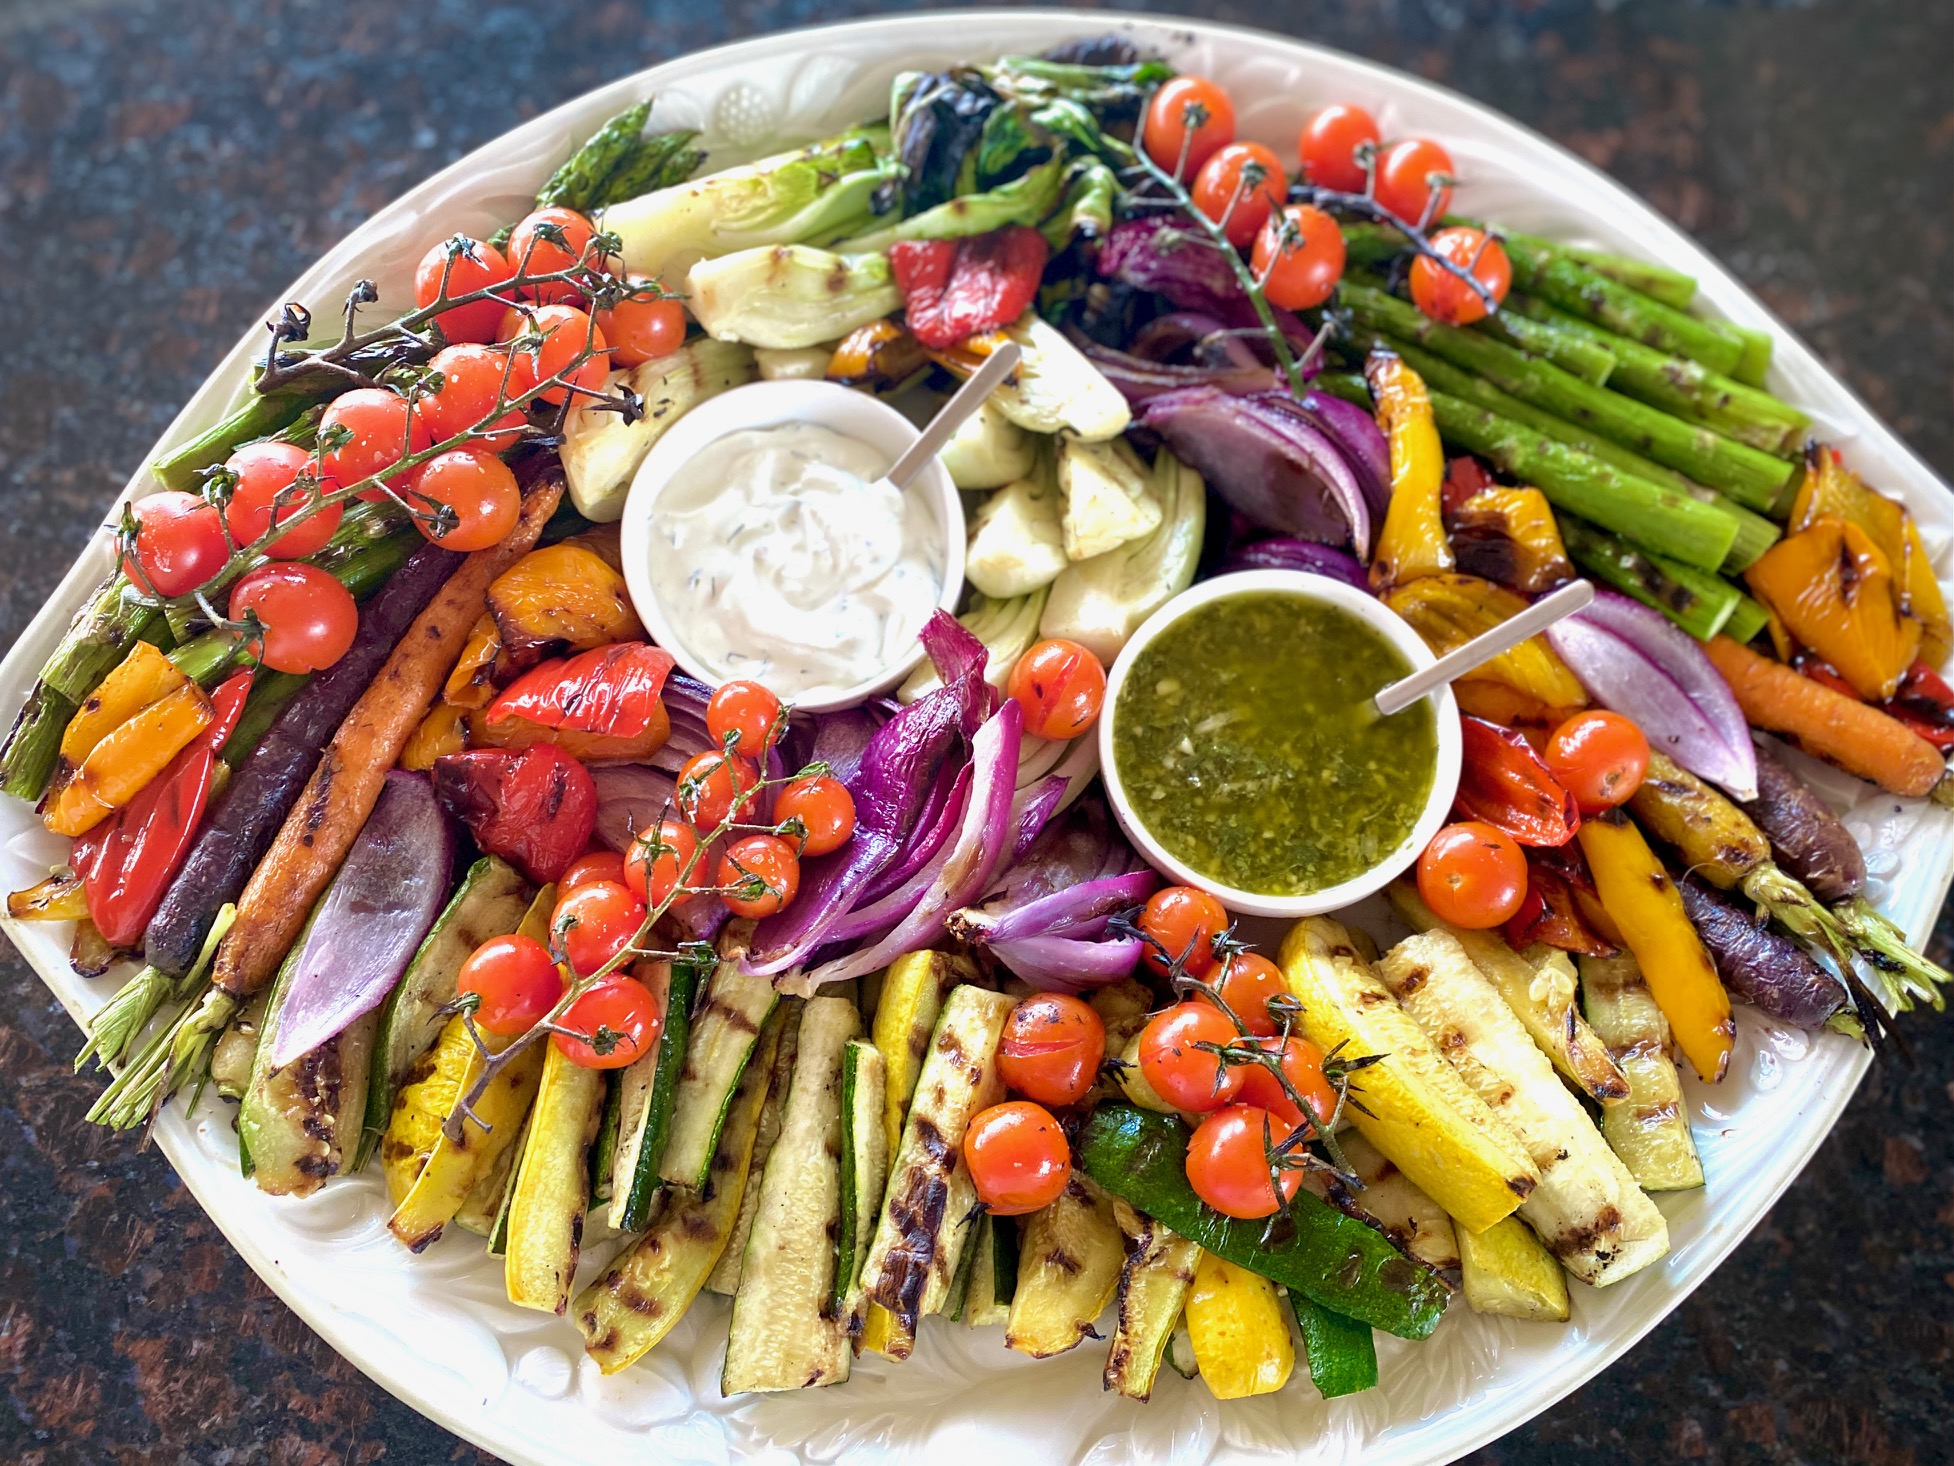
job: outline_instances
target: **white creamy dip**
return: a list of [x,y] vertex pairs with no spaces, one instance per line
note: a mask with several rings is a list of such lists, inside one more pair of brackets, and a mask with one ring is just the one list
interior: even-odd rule
[[942,592],[943,533],[927,501],[880,480],[890,460],[867,444],[811,423],[739,431],[708,444],[672,476],[656,500],[649,521],[651,587],[672,631],[694,657],[725,678],[757,679],[784,699],[839,694],[908,659]]

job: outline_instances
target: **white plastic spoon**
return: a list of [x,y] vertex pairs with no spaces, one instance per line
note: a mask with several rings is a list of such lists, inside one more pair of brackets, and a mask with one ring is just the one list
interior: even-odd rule
[[921,431],[917,439],[894,462],[882,478],[900,490],[935,457],[963,423],[1018,366],[1022,356],[1021,347],[1008,341],[991,352],[979,368],[965,381]]
[[1594,586],[1585,580],[1575,580],[1530,605],[1526,610],[1442,656],[1430,666],[1383,688],[1373,699],[1378,714],[1386,717],[1404,710],[1431,693],[1507,651],[1566,616],[1588,606],[1594,599]]

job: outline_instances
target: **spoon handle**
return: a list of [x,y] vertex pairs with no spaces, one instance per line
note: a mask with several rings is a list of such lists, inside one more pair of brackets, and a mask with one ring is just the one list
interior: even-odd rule
[[922,430],[918,438],[891,466],[885,477],[899,489],[906,488],[911,479],[934,458],[962,424],[1019,365],[1023,353],[1017,343],[1008,341],[991,352],[979,368],[961,386]]
[[1433,691],[1498,656],[1566,616],[1591,604],[1595,588],[1586,580],[1574,580],[1529,606],[1526,610],[1447,653],[1426,668],[1383,688],[1374,699],[1379,714],[1387,716],[1403,711]]

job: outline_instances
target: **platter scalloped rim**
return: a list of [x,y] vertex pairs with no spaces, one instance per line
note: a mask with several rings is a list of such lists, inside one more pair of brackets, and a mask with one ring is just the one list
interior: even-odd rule
[[[1737,1245],[1823,1141],[1869,1062],[1846,1040],[1788,1032],[1742,1009],[1737,1066],[1720,1089],[1688,1088],[1709,1185],[1661,1199],[1675,1245],[1667,1261],[1605,1292],[1576,1289],[1574,1321],[1564,1328],[1479,1317],[1458,1306],[1428,1344],[1380,1339],[1381,1388],[1326,1404],[1300,1376],[1282,1394],[1223,1405],[1166,1370],[1147,1406],[1103,1394],[1097,1348],[1034,1364],[1002,1349],[1000,1333],[926,1321],[916,1357],[902,1366],[871,1358],[838,1390],[724,1400],[717,1389],[726,1304],[706,1297],[647,1360],[608,1380],[583,1355],[568,1323],[509,1305],[497,1266],[471,1237],[451,1236],[414,1259],[388,1237],[378,1176],[352,1177],[301,1203],[266,1197],[238,1176],[228,1108],[210,1098],[192,1115],[173,1105],[156,1128],[156,1140],[205,1210],[272,1289],[347,1358],[418,1411],[518,1466],[583,1466],[583,1462],[758,1463],[847,1458],[860,1466],[1001,1456],[1082,1464],[1295,1461],[1415,1466],[1454,1459],[1512,1428],[1589,1380],[1662,1319]],[[762,37],[676,60],[610,84],[530,122],[427,180],[349,235],[285,294],[327,311],[358,275],[373,276],[387,301],[404,299],[418,255],[457,228],[482,233],[519,214],[547,170],[607,116],[652,93],[657,126],[698,126],[721,164],[817,136],[881,109],[892,73],[1119,29],[1230,87],[1244,136],[1292,138],[1307,110],[1335,98],[1371,103],[1387,134],[1419,130],[1443,138],[1470,184],[1460,204],[1511,226],[1644,254],[1697,276],[1712,310],[1777,336],[1772,387],[1806,407],[1861,471],[1907,499],[1939,554],[1947,543],[1951,500],[1932,472],[1723,269],[1674,227],[1587,164],[1495,113],[1436,86],[1324,48],[1228,25],[1085,12],[976,10],[875,20]],[[1885,796],[1808,764],[1868,851],[1875,899],[1913,933],[1927,931],[1954,875],[1954,814]],[[0,708],[11,715],[78,604],[111,563],[105,528],[0,664]],[[7,933],[79,1023],[105,999],[116,979],[78,980],[65,964],[67,929],[0,921]],[[254,329],[219,366],[156,445],[166,451],[223,415],[261,338]],[[21,804],[0,808],[0,875],[10,889],[36,880],[61,853]],[[147,489],[139,472],[121,497]]]

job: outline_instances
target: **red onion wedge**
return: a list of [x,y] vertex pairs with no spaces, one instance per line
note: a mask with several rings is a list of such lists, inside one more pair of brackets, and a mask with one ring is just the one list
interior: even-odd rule
[[1288,569],[1327,576],[1368,592],[1368,579],[1363,566],[1346,551],[1315,542],[1286,537],[1276,537],[1252,541],[1233,549],[1222,564],[1221,573],[1253,569]]

